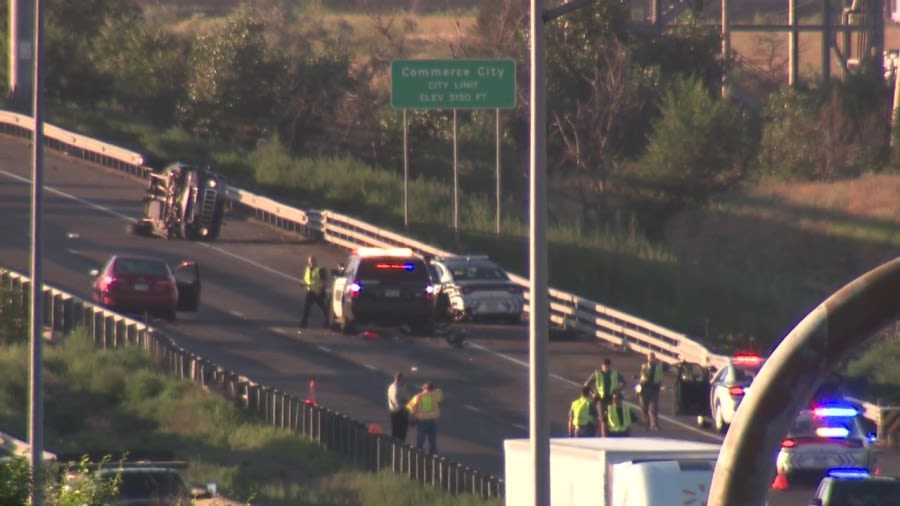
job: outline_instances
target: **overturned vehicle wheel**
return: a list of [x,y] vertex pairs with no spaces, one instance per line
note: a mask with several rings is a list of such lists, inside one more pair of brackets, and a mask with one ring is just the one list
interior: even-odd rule
[[130,223],[127,227],[127,232],[131,235],[139,236],[144,237],[148,237],[152,235],[152,224],[146,221],[140,221],[135,223]]

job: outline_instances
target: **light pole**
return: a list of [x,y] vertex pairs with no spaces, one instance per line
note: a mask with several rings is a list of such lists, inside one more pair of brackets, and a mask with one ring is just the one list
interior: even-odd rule
[[595,0],[573,0],[549,10],[543,10],[543,0],[531,0],[530,21],[531,46],[530,57],[530,154],[529,213],[530,221],[529,247],[530,305],[529,328],[530,443],[534,470],[534,506],[550,506],[549,439],[549,423],[546,416],[546,386],[548,374],[546,354],[549,330],[549,314],[546,225],[547,206],[546,185],[546,107],[544,67],[545,52],[543,24],[589,4]]
[[32,477],[31,506],[38,506],[42,505],[43,421],[42,373],[43,303],[42,244],[43,170],[43,88],[44,83],[43,32],[43,19],[44,15],[43,0],[34,0],[34,34],[33,57],[34,64],[33,87],[33,111],[34,125],[32,143],[32,191],[31,244],[30,343],[29,439]]

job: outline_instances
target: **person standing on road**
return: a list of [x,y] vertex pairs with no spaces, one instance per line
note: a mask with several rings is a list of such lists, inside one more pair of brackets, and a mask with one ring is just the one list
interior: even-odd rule
[[315,256],[308,256],[307,265],[304,272],[303,283],[306,291],[301,322],[301,327],[306,328],[308,324],[309,313],[312,305],[315,304],[323,311],[324,326],[328,326],[328,314],[325,303],[325,295],[324,284],[319,267]]
[[621,393],[617,392],[612,395],[612,403],[609,407],[602,429],[602,437],[629,437],[632,420],[630,407],[624,405]]
[[638,389],[640,404],[644,422],[648,429],[652,431],[659,431],[658,414],[659,395],[663,379],[663,372],[662,363],[656,359],[655,353],[649,352],[647,355],[647,360],[641,366]]
[[596,420],[597,416],[596,405],[592,397],[590,386],[583,386],[581,396],[572,402],[568,417],[568,433],[569,437],[594,437],[596,434]]
[[611,362],[609,358],[604,358],[599,369],[594,371],[584,382],[584,386],[588,387],[593,386],[594,392],[594,398],[597,405],[597,409],[601,420],[605,420],[607,408],[610,405],[613,393],[621,393],[626,386],[626,383],[619,372],[611,367]]
[[424,443],[427,436],[429,445],[429,453],[433,455],[437,453],[436,441],[437,439],[437,421],[440,416],[439,404],[443,401],[443,393],[441,389],[435,388],[434,384],[430,382],[426,382],[423,386],[422,390],[413,397],[406,406],[410,413],[410,417],[417,425],[417,434],[416,449],[423,449]]
[[394,380],[388,388],[387,393],[388,406],[390,415],[391,427],[391,435],[405,444],[407,436],[409,423],[409,413],[406,406],[410,399],[404,375],[398,371],[394,376]]

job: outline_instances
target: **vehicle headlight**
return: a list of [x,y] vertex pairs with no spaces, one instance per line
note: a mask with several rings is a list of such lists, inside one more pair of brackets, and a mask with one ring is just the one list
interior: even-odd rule
[[211,188],[215,188],[217,185],[217,181],[214,179],[208,179],[207,184],[207,186]]

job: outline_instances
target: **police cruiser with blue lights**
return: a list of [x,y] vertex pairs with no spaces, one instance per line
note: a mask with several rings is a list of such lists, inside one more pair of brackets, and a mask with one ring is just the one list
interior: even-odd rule
[[860,411],[856,405],[842,400],[820,402],[799,413],[787,435],[782,441],[776,460],[776,480],[785,486],[795,479],[819,479],[835,469],[853,469],[859,472],[876,472],[876,458],[873,450],[874,434],[867,434],[860,420]]

